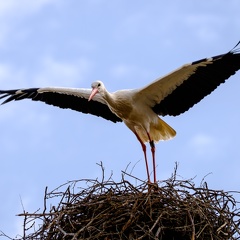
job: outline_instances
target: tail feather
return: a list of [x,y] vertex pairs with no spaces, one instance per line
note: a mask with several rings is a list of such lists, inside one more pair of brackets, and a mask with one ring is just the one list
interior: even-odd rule
[[157,142],[161,140],[168,140],[176,136],[176,131],[164,121],[163,120],[159,118],[158,124],[150,128],[150,134],[152,138],[155,142]]
[[[152,141],[157,142],[161,140],[168,140],[172,138],[176,135],[176,131],[171,127],[164,121],[158,117],[157,122],[152,122],[150,125],[149,134]],[[143,142],[149,142],[149,138],[147,132],[148,131],[145,131],[143,127],[139,126],[134,126],[134,130],[131,131],[136,132],[139,137],[142,141]],[[127,126],[129,125],[125,122]],[[131,125],[130,128],[131,130]]]

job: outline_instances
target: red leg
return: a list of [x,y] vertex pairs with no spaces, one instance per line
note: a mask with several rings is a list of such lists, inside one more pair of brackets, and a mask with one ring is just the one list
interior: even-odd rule
[[156,170],[155,155],[155,145],[153,140],[151,140],[149,133],[147,133],[149,140],[150,145],[152,154],[153,168],[154,179],[154,183],[155,183],[157,182],[156,177]]
[[156,170],[155,155],[155,146],[154,141],[150,141],[151,150],[152,154],[153,166],[154,182],[155,184],[157,180],[156,179]]
[[136,136],[142,147],[143,153],[144,151],[144,156],[145,160],[147,173],[148,181],[150,184],[151,182],[150,177],[148,164],[146,152],[146,145],[142,141],[136,132],[133,133],[136,135]]

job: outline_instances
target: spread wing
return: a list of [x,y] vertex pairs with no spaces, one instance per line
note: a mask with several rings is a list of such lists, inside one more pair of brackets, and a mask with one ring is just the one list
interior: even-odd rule
[[228,53],[209,58],[204,59],[187,64],[165,76],[156,80],[152,83],[138,91],[138,97],[142,97],[146,104],[148,104],[154,111],[156,113],[160,115],[169,115],[176,116],[186,111],[201,100],[215,89],[237,71],[240,69],[240,56],[239,49],[229,52]]
[[51,105],[56,106],[62,108],[66,108],[78,111],[83,113],[87,113],[98,116],[104,118],[113,122],[118,122],[123,121],[113,113],[111,111],[108,107],[106,103],[103,99],[99,93],[90,101],[88,101],[91,91],[91,89],[75,88],[65,88],[49,87],[47,88],[31,88],[27,89],[7,90],[0,90],[0,99],[7,98],[2,104],[15,100],[30,99],[36,101],[41,101]]

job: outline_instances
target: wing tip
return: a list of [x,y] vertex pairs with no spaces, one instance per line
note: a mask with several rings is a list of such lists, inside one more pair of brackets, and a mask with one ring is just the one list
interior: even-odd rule
[[236,54],[240,53],[240,49],[239,44],[240,46],[240,39],[237,44],[228,52],[231,53]]
[[192,62],[191,65],[199,64],[200,63],[204,61],[212,61],[223,57],[230,54],[230,55],[234,55],[238,54],[236,55],[240,54],[240,41],[238,41],[238,42],[231,50],[224,54],[217,55],[209,58],[205,58]]

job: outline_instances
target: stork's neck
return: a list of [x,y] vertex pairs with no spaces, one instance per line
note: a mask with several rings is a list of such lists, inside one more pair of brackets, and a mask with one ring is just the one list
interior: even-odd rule
[[112,93],[108,92],[106,88],[105,88],[103,93],[102,96],[105,101],[110,105],[113,105],[114,103],[114,97]]

